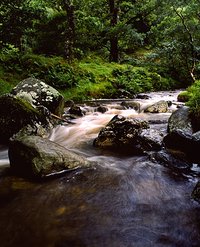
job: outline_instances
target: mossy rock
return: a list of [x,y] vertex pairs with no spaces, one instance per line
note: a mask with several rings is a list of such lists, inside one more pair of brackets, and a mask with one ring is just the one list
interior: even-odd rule
[[36,178],[43,178],[56,175],[79,168],[86,168],[90,167],[95,164],[89,161],[85,158],[74,153],[70,151],[56,143],[44,138],[37,136],[28,136],[21,134],[23,135],[17,135],[17,137],[12,139],[9,144],[9,156],[11,168],[14,173],[18,175],[27,177]]
[[177,97],[178,102],[187,102],[189,100],[190,96],[191,95],[187,92],[189,91],[183,91],[180,93],[179,94]]
[[33,126],[37,124],[42,125],[46,128],[49,128],[50,126],[49,116],[46,115],[38,109],[34,107],[27,101],[9,94],[7,94],[0,97],[0,142],[5,144],[8,143],[9,138],[11,137],[18,132],[23,128],[29,124],[29,125]]
[[43,82],[37,79],[33,78],[27,78],[19,83],[10,93],[29,102],[33,105],[36,106],[43,106],[47,108],[50,112],[59,116],[63,115],[64,103],[64,98],[57,90]]

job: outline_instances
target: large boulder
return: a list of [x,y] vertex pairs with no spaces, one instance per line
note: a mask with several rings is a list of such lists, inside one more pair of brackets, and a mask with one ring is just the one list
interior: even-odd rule
[[163,142],[164,143],[166,148],[168,149],[181,151],[182,152],[186,155],[189,160],[198,164],[200,164],[200,152],[199,154],[200,146],[200,131],[193,134],[183,131],[185,130],[177,129],[179,130],[174,130],[170,133],[164,137]]
[[0,97],[0,142],[3,143],[7,144],[10,137],[11,137],[23,128],[28,125],[35,126],[35,127],[40,126],[38,125],[43,126],[46,130],[50,130],[52,128],[50,113],[42,108],[36,108],[31,104],[27,101],[21,98],[8,94]]
[[107,125],[106,127],[101,130],[98,136],[94,141],[94,146],[99,148],[106,149],[110,149],[119,152],[135,154],[141,154],[147,151],[160,149],[162,137],[158,137],[159,135],[156,130],[154,131],[149,129],[149,124],[145,121],[139,119],[131,118],[126,118],[117,114]]
[[19,175],[23,176],[43,178],[63,173],[64,172],[79,168],[86,167],[90,167],[91,162],[82,157],[71,152],[62,146],[47,139],[37,136],[30,136],[19,134],[14,138],[10,140],[9,147],[9,153],[10,165],[13,172]]
[[166,113],[168,110],[168,102],[163,100],[160,101],[155,103],[147,107],[144,111],[144,112],[153,113]]
[[181,130],[190,134],[194,133],[193,132],[192,125],[192,121],[190,116],[190,112],[188,107],[184,106],[185,107],[182,107],[172,113],[168,121],[168,128],[167,128],[169,133],[170,133],[175,130],[181,129]]
[[60,116],[63,114],[64,104],[64,99],[63,97],[57,90],[41,81],[37,79],[33,78],[27,78],[19,83],[10,93],[29,102],[33,105],[36,106],[43,106],[47,108],[50,112],[56,115]]

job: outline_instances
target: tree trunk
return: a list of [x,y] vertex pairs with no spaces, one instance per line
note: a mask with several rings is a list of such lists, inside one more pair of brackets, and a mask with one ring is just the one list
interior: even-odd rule
[[[119,61],[119,57],[118,40],[118,36],[114,31],[110,38],[110,62],[117,62]],[[117,25],[118,21],[119,5],[119,4],[118,0],[109,0],[110,16],[110,22],[111,28],[113,28]]]
[[174,10],[177,15],[181,20],[183,26],[185,30],[185,31],[188,35],[189,42],[191,50],[191,59],[186,56],[186,59],[187,69],[193,83],[196,79],[194,74],[196,66],[196,55],[194,41],[192,32],[189,29],[185,21],[184,17],[181,12],[179,12],[174,6],[173,8]]
[[67,15],[67,24],[68,28],[65,33],[65,42],[64,53],[65,57],[69,62],[73,60],[74,56],[74,52],[75,34],[75,21],[74,10],[74,6],[71,0],[63,0],[64,7],[66,11]]

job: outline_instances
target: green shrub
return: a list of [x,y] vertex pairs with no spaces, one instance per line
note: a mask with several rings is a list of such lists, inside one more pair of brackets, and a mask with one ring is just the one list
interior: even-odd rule
[[19,49],[15,47],[16,46],[10,44],[6,44],[2,49],[0,53],[0,62],[2,66],[3,66],[5,70],[10,71],[17,71],[15,72],[20,73],[22,72],[20,64],[20,53]]
[[113,70],[113,75],[116,79],[115,80],[115,85],[117,88],[126,90],[129,92],[134,94],[137,93],[145,92],[155,90],[166,90],[171,89],[174,84],[174,81],[161,77],[158,73],[154,72],[148,72],[150,71],[146,68],[129,66],[126,70],[118,69]]
[[177,98],[179,102],[188,102],[191,96],[191,95],[192,94],[187,91],[184,91],[180,92],[180,93]]
[[76,79],[72,67],[68,66],[62,57],[45,57],[41,55],[33,55],[28,54],[21,57],[21,63],[25,72],[28,76],[32,76],[40,79],[43,80],[50,85],[58,89],[62,89],[69,88],[76,85]]
[[198,116],[200,116],[200,80],[197,81],[191,86],[187,89],[188,95],[190,95],[189,100],[188,100],[187,104],[190,108],[192,113],[193,113]]

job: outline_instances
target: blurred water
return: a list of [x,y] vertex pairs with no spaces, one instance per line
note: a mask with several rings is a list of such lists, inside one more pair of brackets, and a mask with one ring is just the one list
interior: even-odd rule
[[[170,114],[151,114],[137,113],[133,110],[116,110],[110,103],[109,110],[105,114],[90,112],[84,117],[74,120],[74,124],[70,126],[59,126],[52,132],[50,139],[78,153],[84,154],[90,160],[97,161],[98,165],[92,169],[74,171],[62,177],[41,182],[37,182],[13,176],[9,171],[0,173],[0,242],[2,247],[8,246],[75,247],[153,247],[178,246],[183,247],[200,246],[200,205],[191,199],[191,193],[198,178],[197,172],[192,175],[177,173],[159,164],[153,163],[146,157],[132,156],[124,156],[95,149],[92,144],[99,131],[116,113],[128,116],[156,120],[167,120]],[[0,156],[1,162],[5,162],[7,158],[7,151],[2,149]],[[166,123],[156,126],[166,133]],[[194,165],[193,170],[199,170]],[[172,101],[176,95],[171,96]],[[162,93],[159,98],[164,98]]]

